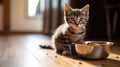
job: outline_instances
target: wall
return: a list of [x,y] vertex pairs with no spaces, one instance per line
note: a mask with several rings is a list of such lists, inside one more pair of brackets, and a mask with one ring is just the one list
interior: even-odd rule
[[0,4],[0,31],[4,30],[3,29],[3,6],[4,5]]
[[15,32],[38,32],[42,31],[43,25],[42,20],[41,19],[43,18],[35,19],[31,18],[31,20],[28,16],[27,18],[27,12],[26,14],[27,8],[27,0],[11,0],[11,4],[10,7],[11,5],[10,10],[11,8],[10,12],[11,16],[10,14],[10,31]]

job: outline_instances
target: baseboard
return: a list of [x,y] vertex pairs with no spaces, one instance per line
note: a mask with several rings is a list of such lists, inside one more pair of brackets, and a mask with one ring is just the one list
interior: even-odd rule
[[30,32],[32,31],[28,32],[30,31],[26,32],[20,31],[18,32],[14,31],[16,32],[12,32],[4,31],[5,32],[0,32],[0,34],[45,34],[42,32]]

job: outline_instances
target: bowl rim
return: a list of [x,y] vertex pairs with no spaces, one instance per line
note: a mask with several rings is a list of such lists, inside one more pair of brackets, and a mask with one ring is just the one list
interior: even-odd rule
[[115,42],[105,41],[82,41],[78,43],[74,43],[77,45],[82,44],[86,44],[87,45],[89,43],[95,43],[105,45],[113,45],[114,43]]

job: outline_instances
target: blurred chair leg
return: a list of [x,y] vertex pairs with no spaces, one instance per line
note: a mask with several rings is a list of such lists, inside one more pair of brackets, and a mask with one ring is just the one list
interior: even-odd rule
[[106,9],[106,19],[107,25],[106,23],[107,27],[107,32],[108,40],[111,41],[112,40],[111,29],[110,16],[109,9]]
[[113,22],[113,26],[112,31],[114,35],[116,31],[117,23],[118,14],[117,10],[115,10],[114,15]]

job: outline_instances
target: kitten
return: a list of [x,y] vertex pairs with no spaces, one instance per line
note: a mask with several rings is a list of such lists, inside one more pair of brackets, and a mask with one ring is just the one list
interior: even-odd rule
[[55,32],[52,37],[52,40],[53,46],[56,52],[60,54],[67,55],[71,55],[72,53],[72,52],[71,49],[72,51],[71,45],[74,43],[78,43],[84,40],[84,39],[86,35],[86,27],[89,17],[89,5],[85,5],[83,8],[79,9],[73,9],[67,4],[65,4],[64,9],[64,17],[65,23],[59,26]]

